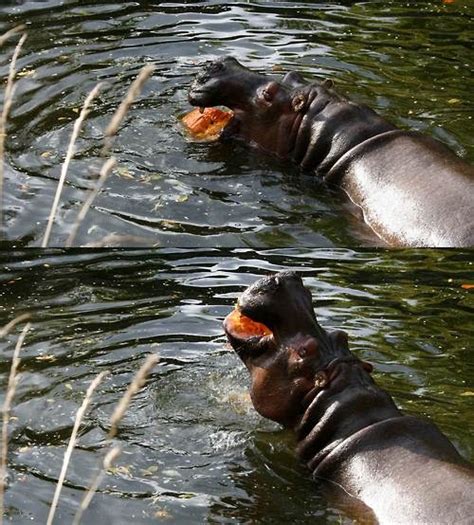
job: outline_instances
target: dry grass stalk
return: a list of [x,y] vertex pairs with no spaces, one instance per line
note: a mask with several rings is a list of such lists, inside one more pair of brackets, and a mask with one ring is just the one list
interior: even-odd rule
[[105,475],[121,452],[121,449],[118,445],[109,450],[104,458],[101,468],[93,479],[85,496],[82,501],[80,506],[74,518],[72,525],[79,525],[83,514],[88,507],[96,491],[105,477]]
[[84,415],[90,403],[94,391],[108,373],[108,371],[104,371],[95,377],[88,388],[82,404],[77,412],[71,436],[66,450],[61,470],[47,520],[47,525],[52,525],[60,495],[71,456],[76,443],[78,431]]
[[110,419],[110,429],[108,435],[108,439],[114,438],[117,432],[120,423],[130,403],[133,396],[144,386],[146,379],[150,372],[159,360],[159,356],[155,354],[151,354],[147,358],[136,374],[132,382],[118,404]]
[[4,495],[6,483],[7,464],[8,444],[8,425],[13,397],[15,393],[18,380],[17,372],[20,361],[19,354],[25,338],[32,324],[28,322],[24,327],[16,343],[12,358],[12,363],[9,376],[6,394],[2,409],[3,422],[2,423],[2,436],[0,460],[0,525],[3,523],[4,509]]
[[13,328],[18,324],[22,322],[31,318],[30,314],[25,313],[18,316],[14,319],[8,323],[2,328],[0,330],[0,338],[2,338],[6,336],[11,330]]
[[[13,101],[13,97],[16,85],[15,85],[14,81],[16,73],[16,63],[21,49],[27,37],[25,32],[20,39],[15,49],[10,62],[9,73],[4,94],[4,100],[2,112],[0,116],[0,231],[2,230],[3,224],[3,197],[4,175],[4,161],[5,151],[6,129],[6,125],[8,117]],[[15,34],[20,26],[14,28],[1,37],[0,38],[0,46],[4,40],[13,34]]]
[[79,116],[75,123],[66,155],[64,163],[63,163],[57,189],[49,217],[45,234],[41,246],[43,248],[47,247],[52,227],[56,213],[64,183],[69,166],[75,152],[75,144],[83,123],[89,112],[89,107],[101,88],[102,84],[100,83],[95,86],[86,99]]
[[131,85],[124,100],[123,100],[113,116],[105,132],[105,145],[101,155],[107,155],[111,147],[113,137],[117,132],[124,118],[130,107],[139,95],[140,94],[144,84],[154,71],[155,67],[152,65],[146,65],[141,70],[137,77]]
[[81,224],[85,217],[94,200],[102,188],[107,178],[111,171],[116,165],[116,159],[112,157],[103,164],[99,177],[95,185],[80,211],[72,228],[66,243],[65,247],[71,247]]
[[4,43],[4,42],[13,36],[22,31],[27,27],[23,24],[15,27],[11,29],[5,33],[1,36],[0,37],[0,48]]
[[[144,385],[146,379],[152,369],[159,361],[159,356],[155,354],[151,354],[147,358],[134,377],[132,382],[118,404],[110,419],[110,423],[111,427],[107,436],[107,441],[110,442],[115,436],[117,432],[118,426],[130,404],[132,398]],[[116,446],[109,451],[105,457],[101,468],[93,479],[89,488],[74,518],[73,525],[79,524],[83,514],[88,507],[94,494],[102,481],[111,464],[120,453],[120,447]]]

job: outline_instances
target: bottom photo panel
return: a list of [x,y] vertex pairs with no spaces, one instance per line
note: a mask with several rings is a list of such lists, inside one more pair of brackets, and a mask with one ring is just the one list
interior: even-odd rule
[[188,523],[328,524],[357,523],[468,523],[474,514],[473,435],[474,360],[472,323],[474,282],[472,250],[239,249],[67,250],[21,250],[0,254],[0,375],[3,413],[0,502],[5,523],[109,524]]

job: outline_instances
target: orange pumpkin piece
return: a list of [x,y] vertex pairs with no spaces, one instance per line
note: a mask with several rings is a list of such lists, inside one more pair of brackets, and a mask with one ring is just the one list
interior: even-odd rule
[[224,111],[217,108],[206,108],[203,110],[199,108],[196,108],[182,117],[181,121],[191,135],[193,135],[196,139],[209,141],[216,140],[225,126],[229,123],[233,116],[233,113],[229,111]]
[[243,339],[247,339],[253,337],[260,337],[270,335],[273,333],[264,325],[254,321],[241,313],[238,309],[234,309],[232,313],[227,317],[227,321],[231,323],[230,329],[235,336]]

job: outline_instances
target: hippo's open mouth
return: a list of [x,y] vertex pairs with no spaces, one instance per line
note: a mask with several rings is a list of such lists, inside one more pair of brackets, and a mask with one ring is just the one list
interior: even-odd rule
[[256,358],[265,352],[271,353],[284,346],[296,336],[314,336],[318,332],[311,301],[311,296],[308,290],[304,287],[301,279],[296,273],[288,271],[262,278],[244,291],[239,298],[237,306],[226,318],[224,322],[224,329],[231,345],[247,366]]
[[249,316],[243,313],[238,304],[231,313],[224,319],[224,328],[227,336],[232,346],[239,355],[244,359],[244,353],[248,353],[255,356],[268,349],[270,345],[274,343],[272,331],[265,325],[254,320]]

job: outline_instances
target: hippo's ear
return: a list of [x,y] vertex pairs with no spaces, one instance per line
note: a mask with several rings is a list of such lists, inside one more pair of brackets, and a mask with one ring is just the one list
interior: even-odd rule
[[331,341],[333,346],[337,349],[341,349],[349,351],[348,339],[348,335],[345,331],[341,330],[336,330],[329,333],[329,337]]
[[287,73],[283,78],[281,82],[282,84],[287,86],[291,88],[296,88],[304,86],[307,83],[304,78],[300,73],[292,71],[292,72]]
[[280,87],[278,83],[274,81],[270,81],[259,89],[257,93],[257,102],[265,106],[271,106],[271,105],[277,94],[280,89]]
[[322,87],[329,90],[333,88],[334,86],[334,81],[331,79],[325,79],[321,84]]
[[296,113],[300,112],[306,109],[307,103],[307,97],[305,93],[301,91],[298,91],[294,96],[291,103],[292,105],[293,111]]

